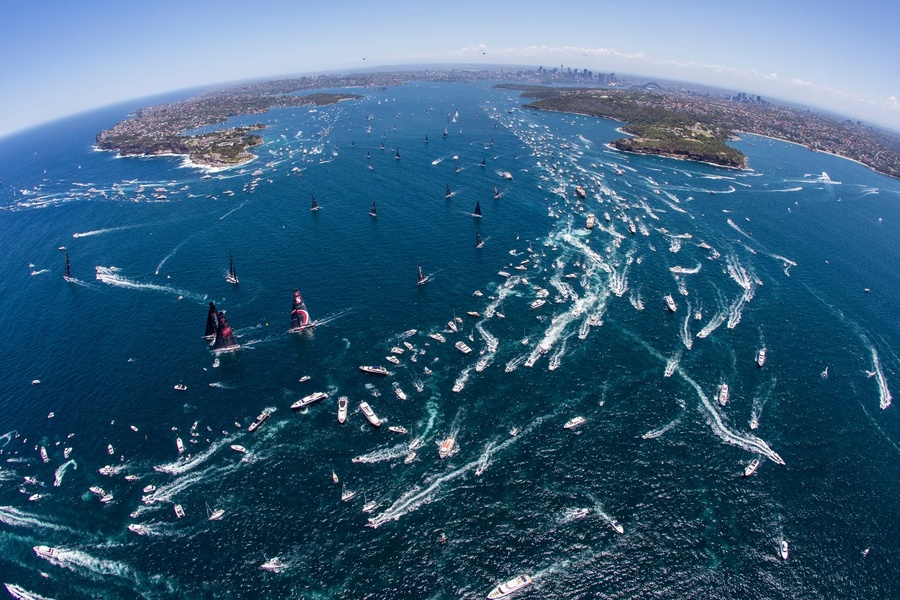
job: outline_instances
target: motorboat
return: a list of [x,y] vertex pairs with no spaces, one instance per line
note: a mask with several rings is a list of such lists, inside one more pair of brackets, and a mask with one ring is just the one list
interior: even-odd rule
[[674,313],[677,309],[677,306],[671,294],[664,296],[665,303],[668,310]]
[[393,390],[395,394],[399,399],[403,401],[407,400],[407,396],[403,390],[402,390],[397,382],[394,382],[392,386]]
[[259,414],[254,422],[249,425],[247,429],[248,432],[253,432],[261,425],[269,419],[270,415],[269,410],[265,410]]
[[143,493],[148,494],[152,493],[153,492],[157,489],[154,485],[150,484],[150,485],[145,486],[142,490]]
[[175,504],[174,507],[174,511],[176,515],[177,518],[180,519],[184,517],[185,513],[181,505],[179,504]]
[[327,398],[327,394],[323,392],[315,392],[302,398],[295,402],[291,405],[291,409],[301,409],[306,407],[314,403],[322,400]]
[[279,573],[288,567],[279,559],[278,557],[266,560],[260,567],[261,569],[266,570],[272,572]]
[[624,529],[620,523],[616,520],[614,519],[610,521],[610,523],[614,530],[620,535],[624,533]]
[[427,335],[436,341],[443,343],[447,340],[446,339],[442,334],[438,333],[430,333]]
[[401,434],[407,434],[408,430],[404,427],[402,426],[396,425],[394,426],[389,426],[388,429],[390,431]]
[[761,368],[764,364],[766,359],[767,351],[764,346],[757,351],[755,359],[756,364]]
[[377,366],[362,365],[358,367],[362,372],[377,375],[384,376],[388,375],[388,371],[385,367]]
[[362,508],[362,512],[365,513],[370,513],[374,511],[377,507],[378,506],[376,502],[374,501],[369,501],[364,504]]
[[404,464],[408,464],[415,460],[416,456],[417,456],[416,452],[409,452],[404,459]]
[[182,391],[186,391],[187,387],[186,385],[182,384],[177,384],[173,386],[175,390]]
[[339,423],[342,424],[345,422],[347,417],[348,399],[346,396],[340,396],[338,399],[338,409],[337,418]]
[[462,341],[458,341],[453,345],[456,349],[465,355],[471,354],[472,349]]
[[393,364],[400,364],[400,360],[395,356],[393,355],[389,355],[385,357],[385,360],[392,363]]
[[532,583],[532,579],[529,575],[525,574],[508,581],[497,586],[488,594],[488,598],[492,600],[506,597],[522,588],[523,588]]
[[581,416],[578,416],[571,419],[565,423],[563,427],[566,429],[572,429],[577,427],[585,422],[585,418]]
[[780,543],[780,554],[783,560],[787,560],[789,553],[789,546],[787,540],[782,540]]
[[729,389],[727,383],[722,383],[718,388],[716,397],[718,402],[721,406],[725,406],[729,398]]
[[234,444],[229,447],[233,450],[240,453],[245,453],[248,451],[247,450],[244,446],[236,444]]
[[356,492],[351,490],[347,490],[345,485],[344,487],[343,485],[342,490],[341,500],[346,502],[353,498],[356,494]]
[[138,535],[146,535],[150,532],[147,527],[141,524],[135,523],[127,525],[127,529]]
[[760,464],[760,460],[758,458],[754,458],[745,468],[744,473],[744,477],[748,477],[754,474],[758,468]]
[[359,404],[361,410],[366,418],[370,423],[372,425],[376,427],[380,426],[381,422],[370,406],[367,402],[364,401]]
[[442,459],[446,458],[452,451],[455,445],[455,438],[451,436],[446,438],[441,444],[439,450],[439,457]]
[[47,545],[40,545],[32,547],[37,556],[49,560],[55,560],[60,558],[60,550],[56,548],[45,546]]
[[180,437],[176,437],[176,446],[179,454],[183,453],[185,448],[183,442]]

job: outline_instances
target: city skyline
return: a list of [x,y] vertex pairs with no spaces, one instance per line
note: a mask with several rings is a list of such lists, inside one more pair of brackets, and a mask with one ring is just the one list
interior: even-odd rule
[[485,5],[466,0],[445,6],[420,5],[405,1],[381,5],[350,1],[301,9],[280,0],[269,0],[251,7],[233,2],[157,3],[150,9],[98,0],[76,5],[17,5],[9,11],[11,31],[0,43],[3,53],[0,83],[7,92],[0,101],[0,137],[86,110],[189,88],[288,75],[439,64],[500,65],[584,69],[636,77],[696,83],[811,106],[900,131],[900,85],[890,62],[900,45],[890,30],[900,9],[867,0],[858,3],[830,2],[807,6],[765,1],[736,9],[697,1],[672,5],[661,2],[569,2],[551,6],[503,1]]

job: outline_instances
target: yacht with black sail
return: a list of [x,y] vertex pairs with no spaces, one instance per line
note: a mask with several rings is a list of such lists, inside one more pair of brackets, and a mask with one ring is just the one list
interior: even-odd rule
[[313,211],[317,211],[320,208],[315,198],[315,196],[312,196],[311,209],[309,210]]
[[368,214],[372,217],[377,217],[376,203],[374,200],[371,208]]
[[315,327],[316,323],[310,320],[308,311],[306,306],[298,289],[296,287],[293,291],[292,311],[291,309],[289,333],[297,333],[310,328]]
[[477,199],[476,201],[476,205],[473,213],[472,214],[473,217],[480,218],[482,217],[481,206],[480,208],[480,203]]
[[70,254],[66,253],[65,258],[65,262],[64,279],[66,282],[70,282],[75,281],[71,274],[69,255]]
[[204,337],[210,340],[214,340],[216,336],[216,332],[218,327],[217,312],[215,304],[211,301],[209,305],[208,313]]
[[215,333],[215,338],[212,347],[214,353],[221,353],[235,351],[240,347],[236,340],[231,326],[228,323],[224,311],[217,312],[217,322],[218,326]]
[[228,272],[226,275],[226,282],[237,285],[239,282],[236,272],[233,257],[231,253],[229,253],[229,263],[230,263]]

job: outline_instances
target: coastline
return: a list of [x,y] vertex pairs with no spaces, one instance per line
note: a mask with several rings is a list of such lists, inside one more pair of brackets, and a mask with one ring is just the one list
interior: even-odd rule
[[202,163],[192,159],[190,154],[169,152],[150,154],[145,153],[139,154],[122,154],[119,150],[99,148],[96,144],[92,146],[92,151],[103,152],[110,152],[115,153],[114,159],[140,158],[149,159],[160,157],[172,157],[181,158],[182,162],[179,168],[194,168],[209,173],[216,173],[247,165],[256,161],[259,157],[255,154],[249,153],[251,157],[244,161],[226,165],[215,165]]
[[890,177],[893,179],[897,179],[888,174],[882,172],[875,169],[870,165],[863,162],[837,153],[813,149],[806,145],[801,143],[773,136],[739,130],[735,132],[740,135],[750,135],[769,139],[794,145],[800,146],[812,152],[825,154],[846,160],[857,164],[863,166],[876,173]]

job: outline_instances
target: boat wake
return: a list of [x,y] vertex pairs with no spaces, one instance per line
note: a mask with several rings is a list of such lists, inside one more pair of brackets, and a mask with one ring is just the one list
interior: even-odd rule
[[886,379],[883,373],[877,352],[873,346],[869,347],[872,356],[873,368],[878,382],[880,401],[880,408],[883,410],[890,406],[892,400],[892,396],[888,388]]
[[681,359],[682,355],[682,351],[680,350],[667,360],[664,377],[668,378],[673,374]]
[[74,534],[75,531],[66,526],[49,521],[43,519],[34,514],[26,512],[10,506],[0,506],[0,522],[11,527],[20,527],[28,529],[45,529],[57,531],[66,531]]
[[137,573],[124,563],[111,560],[97,558],[79,550],[58,549],[56,558],[42,557],[52,564],[70,569],[75,572],[82,571],[97,576],[116,576],[138,584],[142,583]]
[[53,600],[32,592],[30,592],[19,586],[14,584],[5,583],[4,585],[9,593],[12,597],[21,600]]
[[243,202],[238,206],[227,212],[223,215],[219,217],[219,220],[223,220],[230,215],[241,208],[246,205],[249,200],[246,200]]
[[751,429],[757,429],[759,425],[759,421],[764,407],[770,398],[776,383],[776,379],[773,378],[764,392],[755,396],[752,401],[751,414],[749,425]]
[[114,232],[128,230],[145,226],[143,225],[127,225],[129,226],[124,226],[100,229],[84,232],[73,233],[72,237],[77,239],[78,238],[94,236]]
[[128,289],[159,291],[187,298],[203,303],[207,301],[207,296],[184,291],[171,287],[147,283],[143,283],[128,279],[120,275],[120,269],[114,266],[108,267],[96,266],[96,279],[105,284]]
[[679,416],[672,420],[672,421],[661,427],[647,432],[642,435],[642,439],[654,439],[660,437],[670,430],[677,426],[681,421],[683,417]]
[[57,468],[55,472],[54,487],[58,487],[61,485],[63,477],[68,468],[71,467],[77,471],[77,464],[74,459],[70,459],[62,464]]
[[389,448],[378,449],[369,453],[351,458],[351,462],[369,464],[394,460],[408,454],[409,450],[408,443],[401,443]]

